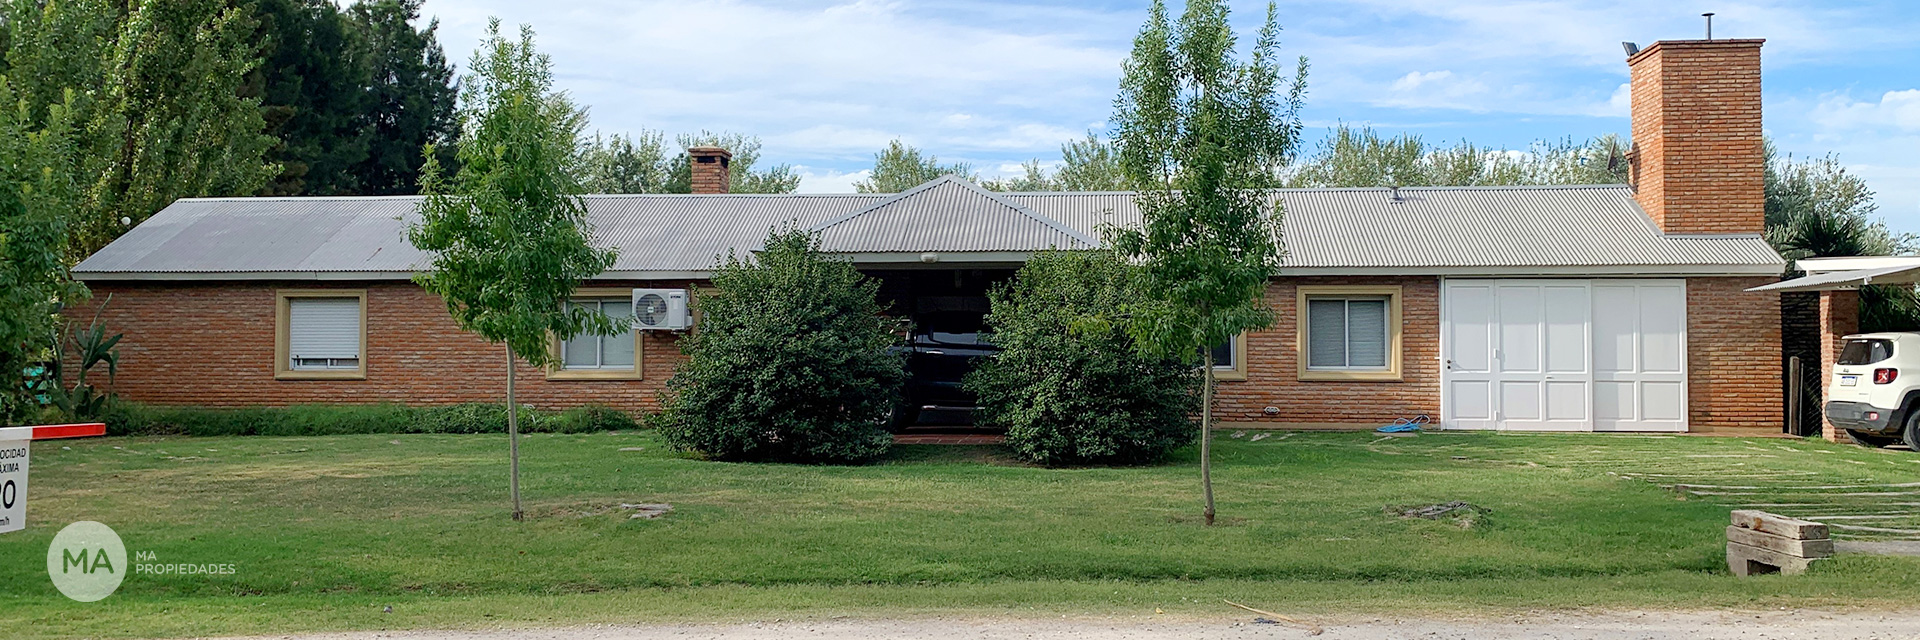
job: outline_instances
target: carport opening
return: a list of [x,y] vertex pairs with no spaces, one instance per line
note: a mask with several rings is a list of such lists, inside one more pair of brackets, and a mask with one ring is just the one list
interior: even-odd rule
[[993,287],[1012,278],[1017,271],[1011,268],[916,268],[862,271],[880,282],[879,298],[893,316],[908,320],[908,379],[898,429],[915,432],[970,433],[991,431],[975,427],[973,418],[974,396],[962,387],[963,378],[994,350],[981,339],[986,329],[985,317],[990,309],[989,292]]

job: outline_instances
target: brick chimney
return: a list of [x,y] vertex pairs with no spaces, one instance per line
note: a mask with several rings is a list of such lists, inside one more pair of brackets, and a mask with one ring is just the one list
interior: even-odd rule
[[1760,39],[1659,41],[1629,56],[1633,152],[1632,181],[1638,203],[1663,231],[1673,234],[1760,234],[1764,229],[1764,146],[1762,124]]
[[730,168],[731,153],[724,148],[713,146],[699,146],[688,148],[691,169],[691,192],[695,194],[724,194],[730,192]]

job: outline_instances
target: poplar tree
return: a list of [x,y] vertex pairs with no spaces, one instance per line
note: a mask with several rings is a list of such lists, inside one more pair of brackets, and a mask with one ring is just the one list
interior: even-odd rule
[[564,94],[553,90],[550,58],[536,51],[532,28],[523,25],[517,42],[502,37],[497,18],[489,22],[488,35],[470,60],[471,73],[463,78],[459,116],[463,132],[456,151],[461,168],[449,178],[429,147],[421,180],[420,220],[407,230],[412,245],[435,255],[431,266],[414,278],[423,288],[442,297],[458,326],[506,347],[506,382],[513,519],[522,519],[518,474],[518,405],[514,396],[514,370],[521,359],[538,368],[555,365],[549,341],[589,332],[606,336],[624,330],[600,313],[564,304],[580,282],[601,274],[613,264],[615,252],[593,247],[579,180],[574,174],[585,116]]
[[1279,205],[1269,192],[1298,147],[1307,64],[1301,57],[1290,79],[1279,69],[1277,9],[1272,3],[1248,59],[1236,58],[1236,41],[1223,0],[1190,0],[1177,24],[1170,24],[1164,3],[1156,0],[1125,64],[1113,122],[1121,168],[1128,185],[1137,191],[1140,226],[1108,229],[1111,246],[1138,265],[1139,295],[1128,310],[1129,329],[1143,349],[1156,354],[1199,355],[1204,379],[1200,439],[1205,522],[1215,521],[1210,459],[1214,374],[1211,348],[1244,332],[1271,326],[1275,316],[1263,296],[1282,259]]

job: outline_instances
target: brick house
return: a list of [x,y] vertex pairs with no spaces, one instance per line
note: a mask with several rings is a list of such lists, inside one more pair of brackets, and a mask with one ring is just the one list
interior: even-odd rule
[[[1744,290],[1777,280],[1784,263],[1764,240],[1759,40],[1662,41],[1630,56],[1634,185],[1278,190],[1288,257],[1267,293],[1280,321],[1222,346],[1220,403],[1226,423],[1287,428],[1364,428],[1423,413],[1449,428],[1608,431],[1778,432],[1782,419],[1780,298]],[[501,350],[455,328],[442,302],[407,279],[427,259],[403,238],[416,199],[406,197],[184,199],[176,202],[77,267],[112,330],[125,333],[117,391],[139,402],[220,406],[390,402],[421,404],[495,400],[502,395]],[[1131,225],[1139,216],[1129,193],[992,193],[950,175],[899,194],[727,195],[727,151],[695,148],[693,195],[609,195],[585,199],[597,241],[621,252],[613,268],[583,287],[575,303],[630,314],[633,288],[698,288],[720,255],[754,250],[770,228],[791,223],[819,232],[823,245],[879,279],[896,312],[912,314],[982,311],[986,284],[1008,277],[1035,250],[1095,247],[1102,224]],[[648,411],[681,357],[675,331],[637,331],[625,336],[580,338],[554,347],[566,365],[553,371],[522,369],[521,399],[547,408],[594,403]]]

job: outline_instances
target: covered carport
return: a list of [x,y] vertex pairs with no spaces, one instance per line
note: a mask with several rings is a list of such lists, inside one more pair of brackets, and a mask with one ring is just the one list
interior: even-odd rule
[[[1820,383],[1824,387],[1832,379],[1834,366],[1844,345],[1844,336],[1859,333],[1860,309],[1859,288],[1869,285],[1920,284],[1920,256],[1875,256],[1870,257],[1847,257],[1813,258],[1796,261],[1795,267],[1806,274],[1801,277],[1749,289],[1755,292],[1817,292],[1819,296],[1817,323],[1819,333]],[[1822,417],[1822,437],[1833,442],[1848,441],[1848,436]]]

